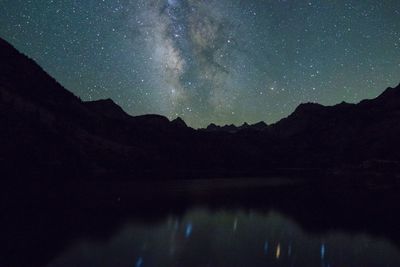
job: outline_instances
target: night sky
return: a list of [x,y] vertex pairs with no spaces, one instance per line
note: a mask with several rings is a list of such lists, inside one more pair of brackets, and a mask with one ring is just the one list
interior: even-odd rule
[[58,0],[0,0],[0,36],[10,42],[18,49],[34,59],[50,74],[69,90],[85,100],[111,98],[133,116],[149,113],[166,115],[171,119],[180,116],[192,127],[203,127],[212,122],[223,124],[264,121],[272,123],[288,115],[302,102],[316,102],[329,105],[341,102],[357,102],[362,99],[375,97],[387,87],[397,85],[400,81],[400,0],[311,1],[279,0]]

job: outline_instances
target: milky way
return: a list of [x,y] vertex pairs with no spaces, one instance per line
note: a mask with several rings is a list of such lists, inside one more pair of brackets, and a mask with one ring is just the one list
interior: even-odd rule
[[[132,13],[137,23],[131,26],[135,28],[140,25],[139,30],[134,32],[139,32],[145,42],[144,48],[152,61],[152,69],[146,73],[147,78],[150,82],[149,87],[157,90],[152,93],[166,113],[174,112],[172,115],[200,119],[210,114],[216,119],[220,117],[225,117],[227,112],[234,113],[233,103],[237,100],[239,93],[235,91],[244,77],[237,68],[246,57],[246,52],[239,49],[237,42],[237,37],[240,20],[221,15],[225,7],[215,1],[196,1],[171,0],[167,1],[144,1],[138,5],[139,9]],[[238,6],[234,6],[229,13],[239,18],[241,14]]]
[[36,61],[67,88],[84,100],[111,98],[132,115],[155,113],[164,115],[172,119],[180,115],[192,127],[203,127],[212,122],[223,124],[264,121],[271,123],[290,114],[301,102],[317,102],[330,105],[344,101],[355,102],[376,96],[389,86],[396,86],[400,81],[400,1],[349,1],[231,0],[144,0],[61,1],[53,0],[44,1],[4,0],[0,6],[0,35]]

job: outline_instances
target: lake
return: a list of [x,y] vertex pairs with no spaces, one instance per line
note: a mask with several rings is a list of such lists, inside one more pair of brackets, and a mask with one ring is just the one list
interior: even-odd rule
[[[239,266],[326,267],[362,267],[400,267],[400,257],[397,209],[399,204],[397,191],[390,187],[359,188],[349,187],[328,188],[324,186],[304,185],[298,181],[270,180],[233,181],[225,180],[206,181],[198,180],[187,182],[165,182],[127,184],[122,187],[96,183],[96,189],[90,187],[102,197],[91,194],[84,196],[85,186],[78,188],[81,193],[69,198],[65,195],[50,202],[31,205],[25,203],[21,213],[14,211],[9,218],[5,240],[10,239],[11,248],[3,244],[10,260],[19,266],[78,267],[106,267],[148,267],[168,266],[172,267]],[[19,258],[14,260],[9,255]]]

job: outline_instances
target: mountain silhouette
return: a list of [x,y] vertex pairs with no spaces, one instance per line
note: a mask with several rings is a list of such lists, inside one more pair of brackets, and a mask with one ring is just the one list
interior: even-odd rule
[[246,122],[239,126],[235,126],[234,124],[219,126],[213,123],[209,124],[205,129],[201,129],[199,130],[210,132],[222,132],[235,133],[239,131],[247,129],[248,130],[261,131],[265,130],[269,127],[268,126],[265,122],[261,121],[260,122],[250,125]]
[[371,160],[396,161],[400,158],[400,143],[397,137],[400,132],[400,87],[389,88],[375,99],[362,101],[358,104],[341,103],[334,106],[326,107],[316,104],[302,104],[291,115],[272,126],[272,131],[281,138],[290,139],[291,145],[286,149],[292,149],[294,158],[298,152],[298,157],[306,151],[311,155],[318,155],[326,159],[326,166],[330,162],[338,164],[359,164],[364,161]]
[[0,166],[3,172],[11,177],[64,177],[69,179],[87,177],[153,178],[230,176],[241,175],[262,175],[285,169],[289,170],[310,169],[336,170],[348,169],[399,172],[400,157],[400,87],[389,88],[375,99],[364,100],[357,104],[340,103],[334,106],[324,106],[313,103],[302,104],[289,116],[272,125],[261,122],[251,125],[246,123],[238,127],[233,125],[219,126],[211,124],[205,129],[193,130],[180,117],[172,121],[160,115],[131,116],[110,99],[85,102],[64,88],[31,59],[20,53],[5,41],[0,39],[0,123],[2,127],[0,134]]

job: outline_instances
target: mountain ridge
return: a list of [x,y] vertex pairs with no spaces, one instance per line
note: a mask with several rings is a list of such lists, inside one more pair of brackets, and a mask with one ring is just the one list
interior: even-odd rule
[[340,103],[333,106],[325,106],[314,103],[305,103],[298,106],[292,114],[271,125],[261,122],[252,124],[218,126],[212,123],[205,129],[193,130],[180,118],[171,121],[166,117],[159,115],[130,116],[111,99],[84,102],[59,84],[32,60],[20,53],[4,41],[0,40],[0,122],[4,129],[0,134],[0,168],[15,177],[32,176],[50,177],[59,176],[70,177],[119,175],[127,177],[175,177],[251,175],[264,175],[280,169],[337,169],[346,166],[358,168],[367,162],[400,162],[400,142],[397,137],[400,133],[400,86],[387,89],[375,99],[363,100],[356,104]]

